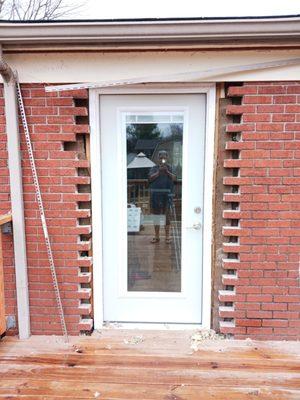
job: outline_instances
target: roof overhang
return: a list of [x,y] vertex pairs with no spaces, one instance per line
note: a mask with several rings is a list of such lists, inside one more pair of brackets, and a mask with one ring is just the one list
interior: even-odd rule
[[290,16],[288,17],[244,18],[221,19],[159,20],[79,21],[33,22],[0,22],[0,42],[3,46],[3,51],[29,47],[44,48],[55,46],[72,49],[77,49],[89,47],[102,48],[116,47],[120,49],[127,48],[140,48],[193,47],[209,48],[224,47],[237,48],[242,46],[273,47],[300,46],[300,16]]

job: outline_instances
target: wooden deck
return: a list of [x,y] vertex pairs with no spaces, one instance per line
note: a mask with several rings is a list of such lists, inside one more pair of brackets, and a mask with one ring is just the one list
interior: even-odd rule
[[89,337],[72,338],[69,344],[64,344],[59,337],[33,337],[26,341],[6,337],[0,343],[0,398],[9,399],[75,399],[170,400],[253,400],[262,399],[283,400],[287,399],[300,400],[300,342],[265,342],[221,340],[202,341],[197,351],[192,351],[190,338],[193,332],[181,331],[140,331],[108,329]]

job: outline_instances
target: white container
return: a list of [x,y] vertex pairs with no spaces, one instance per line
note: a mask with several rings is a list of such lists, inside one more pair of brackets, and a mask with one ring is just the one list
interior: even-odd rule
[[139,207],[137,207],[133,204],[129,204],[127,210],[127,231],[130,232],[138,232],[140,231],[141,223],[141,208]]

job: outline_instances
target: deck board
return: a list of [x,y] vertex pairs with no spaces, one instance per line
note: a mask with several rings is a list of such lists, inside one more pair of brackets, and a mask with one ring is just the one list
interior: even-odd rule
[[21,341],[15,338],[4,338],[0,343],[0,399],[86,399],[127,400],[131,399],[148,400],[258,400],[300,400],[300,342],[270,342],[221,340],[201,342],[197,351],[191,349],[191,332],[183,331],[126,331],[115,329],[108,329],[91,337],[71,338],[70,343],[66,345],[59,337],[32,337],[26,341]]

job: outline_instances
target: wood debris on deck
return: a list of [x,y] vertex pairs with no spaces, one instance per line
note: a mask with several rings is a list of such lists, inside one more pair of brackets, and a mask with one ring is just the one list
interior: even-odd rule
[[89,337],[72,337],[69,344],[65,344],[62,338],[49,336],[34,336],[27,340],[19,340],[13,337],[7,337],[0,341],[0,399],[48,399],[154,400],[300,400],[300,342],[273,342],[221,340],[198,340],[196,351],[191,348],[192,338],[196,331],[142,331],[105,329]]

